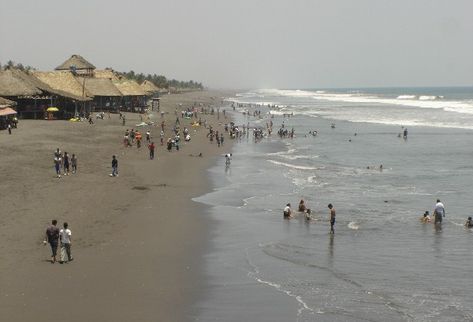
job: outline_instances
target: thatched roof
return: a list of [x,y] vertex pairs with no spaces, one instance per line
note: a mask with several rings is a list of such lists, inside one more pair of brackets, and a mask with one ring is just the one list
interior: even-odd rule
[[[15,69],[8,69],[6,70],[0,71],[0,95],[8,97],[19,96],[29,96],[40,95],[43,93],[43,86],[39,85],[31,75],[19,70]],[[48,87],[45,85],[44,83],[44,87]]]
[[9,106],[14,106],[18,103],[15,102],[2,97],[0,97],[0,108],[11,107]]
[[54,69],[59,70],[67,70],[67,71],[71,70],[71,67],[73,67],[77,70],[86,70],[95,69],[95,66],[93,65],[82,57],[83,56],[77,55],[73,55],[63,63]]
[[118,81],[114,81],[114,85],[119,89],[123,96],[143,96],[147,95],[146,93],[136,81],[122,78],[122,79]]
[[96,78],[86,77],[84,82],[84,78],[80,77],[76,77],[81,84],[85,84],[85,88],[88,93],[92,96],[122,96],[122,94],[109,78]]
[[140,85],[143,90],[149,95],[157,93],[161,90],[153,83],[150,81],[146,80]]
[[83,84],[69,71],[62,71],[46,72],[34,71],[33,74],[34,76],[57,92],[66,94],[62,96],[64,96],[73,98],[80,101],[84,101],[91,100],[91,94],[85,89],[84,91]]
[[93,78],[110,79],[114,81],[118,81],[120,77],[116,72],[111,69],[107,69],[103,70],[94,70],[93,76],[95,77]]

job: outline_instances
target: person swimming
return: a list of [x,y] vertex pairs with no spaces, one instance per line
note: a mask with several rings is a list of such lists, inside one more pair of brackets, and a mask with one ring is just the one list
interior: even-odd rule
[[430,211],[425,211],[425,212],[421,218],[420,219],[421,222],[424,223],[429,223],[431,222],[431,218],[429,212]]
[[306,209],[305,203],[303,199],[301,199],[299,204],[298,209],[300,212],[304,212]]
[[473,228],[473,220],[471,216],[470,216],[465,223],[465,227],[469,228]]

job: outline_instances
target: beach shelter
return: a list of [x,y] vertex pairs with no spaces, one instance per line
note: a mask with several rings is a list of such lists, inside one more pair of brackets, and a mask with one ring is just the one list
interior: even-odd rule
[[55,70],[60,71],[70,71],[77,75],[81,74],[84,75],[89,75],[91,76],[96,67],[81,56],[76,54],[74,54],[68,59],[60,65],[59,66],[55,68]]
[[146,80],[140,85],[145,92],[148,96],[153,96],[159,93],[160,90],[153,82]]

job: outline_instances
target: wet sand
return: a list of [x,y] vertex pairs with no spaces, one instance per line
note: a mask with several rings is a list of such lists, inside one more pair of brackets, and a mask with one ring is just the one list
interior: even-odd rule
[[[229,139],[221,149],[208,142],[205,128],[190,128],[192,138],[190,143],[181,142],[181,150],[169,152],[159,144],[159,126],[151,129],[157,149],[155,160],[149,160],[146,144],[139,150],[135,147],[124,148],[122,142],[125,129],[134,127],[139,122],[139,115],[128,113],[126,126],[122,126],[117,114],[112,114],[111,119],[97,120],[94,125],[61,121],[21,121],[18,129],[10,136],[4,131],[0,132],[0,194],[1,198],[0,225],[0,307],[1,321],[49,321],[58,318],[73,321],[184,321],[193,319],[192,303],[198,296],[202,285],[201,254],[207,242],[212,223],[206,214],[205,207],[192,201],[193,197],[203,194],[210,189],[206,169],[221,159],[220,155],[230,150]],[[44,231],[52,219],[57,219],[60,227],[67,220],[72,231],[72,250],[74,261],[66,264],[49,263],[50,247],[42,245]],[[217,105],[223,92],[196,92],[162,97],[161,108],[166,111],[166,139],[175,120],[174,111],[182,102],[184,107],[193,102],[212,103]],[[53,152],[57,148],[78,156],[78,174],[56,179],[53,166]],[[115,153],[119,161],[119,177],[111,178],[111,157]],[[202,115],[220,131],[224,128],[214,116]],[[190,156],[203,152],[203,158]],[[181,128],[190,122],[181,120]],[[161,122],[161,117],[157,115],[154,120]]]

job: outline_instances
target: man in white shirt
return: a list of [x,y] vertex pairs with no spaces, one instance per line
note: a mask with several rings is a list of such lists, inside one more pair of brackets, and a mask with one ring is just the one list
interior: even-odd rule
[[284,219],[290,219],[292,216],[292,212],[290,203],[288,203],[284,209],[283,214]]
[[[70,261],[74,260],[73,259],[71,255],[71,231],[68,227],[68,223],[66,221],[63,225],[64,228],[60,230],[59,234],[60,238],[61,248],[61,257],[60,264]],[[66,254],[67,256],[67,261],[66,258]]]
[[435,206],[434,212],[435,224],[441,224],[442,222],[442,218],[445,217],[445,208],[443,204],[440,200],[441,199],[437,199],[437,202]]

